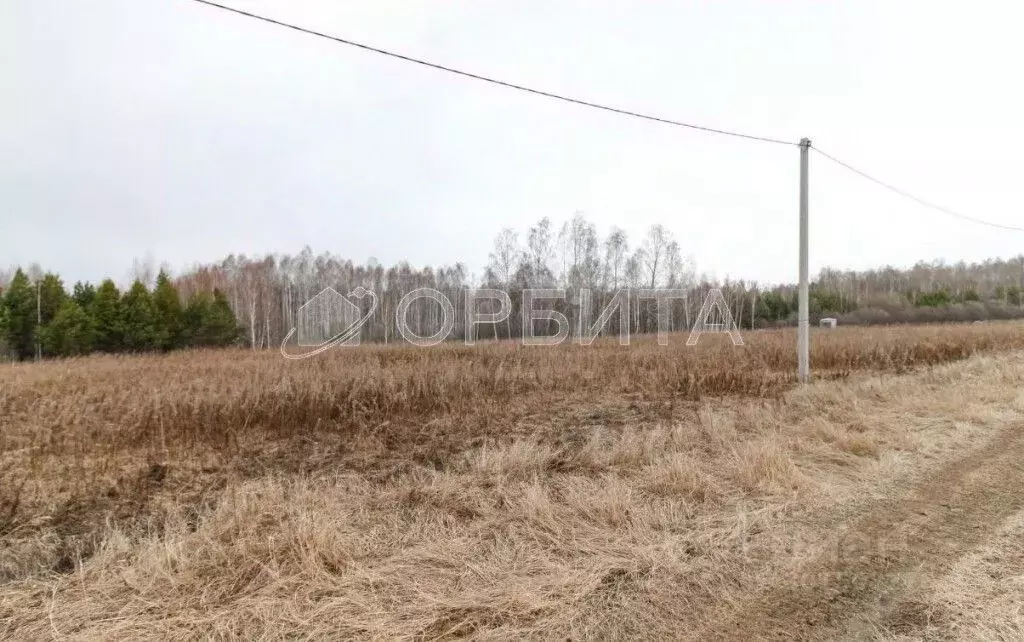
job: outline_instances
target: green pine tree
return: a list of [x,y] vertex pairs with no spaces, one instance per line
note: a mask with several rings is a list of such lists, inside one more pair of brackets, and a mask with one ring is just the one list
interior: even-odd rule
[[183,326],[184,311],[181,304],[179,293],[166,273],[162,269],[157,278],[156,286],[152,297],[155,310],[158,331],[163,341],[158,347],[164,350],[178,349],[184,345]]
[[183,342],[188,347],[201,347],[206,345],[205,328],[212,302],[208,293],[198,292],[190,298],[183,312]]
[[39,305],[39,313],[41,318],[41,322],[44,326],[52,321],[68,296],[61,279],[55,274],[47,273],[42,280],[38,287]]
[[236,318],[224,293],[218,289],[215,290],[208,324],[213,346],[227,346],[235,344],[240,337],[241,331]]
[[[8,321],[7,316],[7,311],[3,303],[3,296],[0,296],[0,362],[4,360],[12,353],[8,345],[7,336]],[[0,290],[0,295],[4,293]]]
[[88,310],[93,320],[96,332],[95,348],[105,352],[117,352],[123,349],[123,338],[124,334],[121,307],[121,296],[117,287],[111,279],[104,280],[97,290]]
[[224,294],[215,289],[212,297],[206,293],[198,293],[190,299],[184,313],[184,332],[186,344],[192,347],[211,347],[232,345],[240,337],[240,330],[233,312]]
[[94,286],[88,283],[76,282],[73,288],[72,299],[84,310],[88,310],[92,303],[96,295],[96,290]]
[[73,356],[86,354],[92,351],[96,338],[95,320],[75,301],[69,298],[62,305],[52,320],[41,330],[41,338],[44,354],[51,356]]
[[158,322],[156,311],[150,292],[141,281],[136,280],[131,287],[124,295],[121,301],[121,313],[123,333],[123,345],[125,350],[136,352],[158,349],[165,340],[165,335]]
[[18,268],[0,302],[3,308],[3,337],[9,349],[20,359],[29,359],[35,355],[35,344],[37,321],[36,291],[23,271]]

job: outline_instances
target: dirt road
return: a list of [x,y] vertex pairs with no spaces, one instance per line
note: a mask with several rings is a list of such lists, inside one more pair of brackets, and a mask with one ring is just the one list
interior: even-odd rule
[[988,445],[948,464],[915,488],[895,489],[891,496],[867,502],[858,517],[835,526],[840,547],[811,560],[802,569],[799,582],[778,585],[723,618],[713,630],[704,632],[698,637],[710,639],[851,639],[960,637],[952,630],[943,631],[942,613],[926,604],[928,582],[942,576],[958,559],[996,535],[1005,519],[1024,508],[1024,425],[1007,426]]

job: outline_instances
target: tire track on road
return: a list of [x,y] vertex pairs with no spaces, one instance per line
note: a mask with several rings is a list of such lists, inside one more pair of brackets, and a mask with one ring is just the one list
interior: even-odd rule
[[898,607],[908,592],[908,580],[917,576],[937,576],[963,555],[992,535],[1006,518],[1024,507],[1024,425],[1013,425],[1000,432],[988,444],[946,465],[914,487],[890,497],[874,501],[837,535],[843,550],[829,549],[801,566],[800,580],[773,587],[731,613],[724,613],[713,628],[698,636],[702,639],[796,639],[805,640],[872,637],[881,628],[915,626],[915,622],[897,622],[893,618],[912,617],[914,613]]

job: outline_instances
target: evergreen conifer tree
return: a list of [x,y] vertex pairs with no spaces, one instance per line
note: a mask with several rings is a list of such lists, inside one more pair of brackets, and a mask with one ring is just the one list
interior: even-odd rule
[[74,299],[67,299],[50,322],[42,330],[41,338],[44,355],[51,356],[73,356],[87,354],[93,350],[96,337],[95,321]]
[[157,278],[156,286],[152,297],[155,311],[157,328],[162,341],[158,347],[165,350],[170,350],[182,347],[184,343],[183,332],[183,310],[178,291],[166,273],[161,270]]
[[165,335],[158,322],[156,311],[149,291],[141,281],[136,280],[128,291],[123,296],[121,302],[121,313],[123,333],[123,345],[125,350],[134,352],[154,350],[160,347],[165,340]]
[[56,274],[50,273],[46,273],[38,287],[37,294],[39,298],[37,311],[42,324],[44,326],[52,321],[68,296],[61,279]]
[[96,333],[95,347],[99,350],[106,352],[117,352],[123,349],[123,326],[121,310],[121,297],[117,287],[112,280],[108,279],[101,283],[92,301],[88,311],[94,322]]
[[199,292],[192,296],[189,300],[183,314],[183,334],[185,345],[189,347],[201,347],[207,345],[206,324],[212,304],[212,298],[205,292]]
[[211,338],[211,345],[218,346],[227,346],[232,345],[240,338],[240,330],[236,318],[224,293],[220,289],[215,289],[213,301],[208,322],[209,334]]
[[192,347],[203,347],[226,346],[233,344],[239,336],[239,330],[236,319],[225,296],[219,290],[215,290],[213,296],[203,292],[198,293],[189,300],[184,312],[185,342]]
[[96,289],[92,284],[80,282],[76,282],[73,288],[72,299],[84,310],[88,310],[92,303],[96,295]]
[[35,335],[37,323],[36,294],[27,276],[22,270],[18,268],[3,296],[2,301],[4,325],[4,337],[9,348],[19,359],[30,359],[35,353]]

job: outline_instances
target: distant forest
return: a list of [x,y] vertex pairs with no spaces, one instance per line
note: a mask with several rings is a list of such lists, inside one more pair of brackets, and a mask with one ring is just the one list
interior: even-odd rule
[[[391,342],[398,336],[394,312],[404,294],[427,286],[445,294],[456,308],[455,326],[450,338],[464,339],[466,290],[496,288],[509,292],[514,310],[506,321],[476,327],[477,339],[513,339],[522,335],[522,291],[527,288],[563,288],[566,299],[545,301],[537,306],[560,311],[567,317],[574,335],[582,318],[592,324],[617,290],[665,287],[683,289],[690,294],[671,306],[671,330],[690,328],[709,289],[722,289],[734,319],[744,329],[793,325],[796,320],[796,285],[764,286],[755,281],[711,279],[697,271],[669,230],[656,224],[636,243],[615,227],[602,237],[586,218],[578,214],[557,229],[547,217],[523,231],[503,229],[494,240],[485,273],[471,277],[463,264],[416,269],[404,262],[387,268],[372,260],[363,266],[327,253],[316,255],[307,247],[300,254],[251,257],[231,255],[216,264],[194,266],[175,278],[144,265],[136,265],[134,282],[123,294],[109,279],[97,286],[77,282],[69,292],[59,277],[35,267],[0,273],[0,353],[21,359],[103,352],[133,352],[237,344],[259,349],[277,347],[295,323],[300,306],[327,286],[345,295],[360,285],[377,293],[380,306],[363,329],[362,341]],[[908,269],[888,267],[860,272],[823,269],[810,287],[811,321],[836,316],[840,325],[967,321],[1024,318],[1024,255],[1006,260],[995,259],[976,264],[921,262]],[[632,294],[629,301],[629,329],[636,334],[655,330],[656,302]],[[413,330],[430,336],[440,325],[441,306],[423,299],[412,306],[407,317]],[[476,304],[479,312],[497,311],[497,302],[483,299]],[[580,291],[589,290],[588,310],[580,310]],[[620,321],[615,314],[604,328],[615,333]]]

